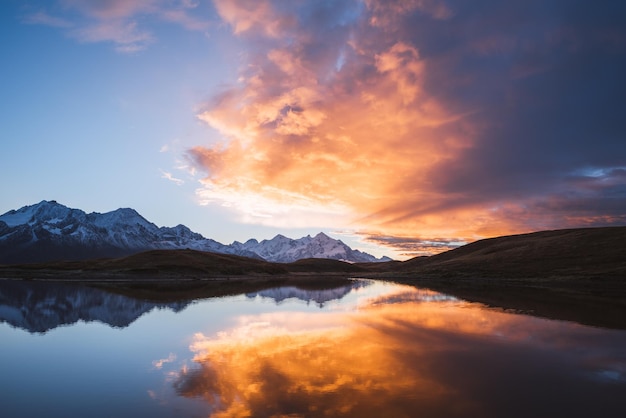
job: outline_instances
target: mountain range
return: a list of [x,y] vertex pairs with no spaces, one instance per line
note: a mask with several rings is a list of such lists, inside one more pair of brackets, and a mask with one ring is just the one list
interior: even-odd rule
[[132,208],[122,208],[106,213],[87,213],[79,209],[68,208],[56,201],[45,201],[0,214],[0,263],[7,264],[43,262],[59,260],[71,261],[98,258],[121,257],[149,250],[162,249],[187,249],[254,258],[272,262],[287,263],[309,258],[321,258],[355,262],[378,262],[391,261],[388,257],[377,258],[369,254],[351,248],[340,240],[336,240],[323,233],[298,239],[292,239],[279,234],[270,240],[259,241],[252,239],[242,243],[236,241],[227,245],[201,235],[180,224],[174,227],[160,227],[148,221]]

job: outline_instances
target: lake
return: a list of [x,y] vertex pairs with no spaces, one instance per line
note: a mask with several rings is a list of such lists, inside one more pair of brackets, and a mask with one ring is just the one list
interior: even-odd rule
[[626,331],[597,328],[503,311],[424,289],[370,280],[352,280],[326,290],[318,286],[253,289],[237,295],[201,299],[147,300],[96,288],[49,283],[0,280],[0,415],[7,418],[30,417],[321,417],[626,417]]

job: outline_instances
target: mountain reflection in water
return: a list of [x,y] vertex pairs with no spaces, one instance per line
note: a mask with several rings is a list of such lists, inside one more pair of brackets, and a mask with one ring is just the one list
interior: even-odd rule
[[189,287],[137,284],[104,289],[64,284],[0,280],[0,415],[14,418],[86,416],[96,418],[116,416],[185,417],[315,417],[319,416],[368,417],[625,417],[626,405],[626,331],[602,329],[505,312],[424,289],[375,281],[343,281],[325,289],[318,281],[300,282],[301,287],[273,287],[267,283],[193,283]]
[[163,303],[147,301],[116,294],[99,289],[74,284],[50,282],[31,282],[7,280],[0,280],[0,323],[6,322],[15,327],[20,328],[32,333],[44,333],[60,326],[69,325],[79,322],[101,322],[116,328],[126,327],[143,315],[156,308],[162,309],[166,308],[178,312],[185,308],[191,301],[186,301]]
[[293,286],[286,286],[267,289],[255,292],[250,292],[245,295],[251,299],[258,297],[272,299],[278,304],[289,299],[298,299],[309,303],[314,302],[318,307],[323,308],[327,302],[341,299],[352,291],[371,285],[373,281],[365,280],[353,280],[350,284],[329,289],[304,289]]
[[174,384],[177,393],[185,397],[204,399],[210,406],[214,417],[250,416],[459,417],[492,416],[496,417],[623,416],[626,406],[626,333],[586,327],[572,323],[551,321],[499,311],[445,297],[437,293],[399,286],[397,292],[362,302],[356,311],[330,311],[315,316],[294,312],[278,312],[239,316],[236,327],[209,337],[197,333],[190,348],[195,354],[195,367],[181,369]]
[[[77,284],[57,282],[32,282],[13,280],[0,280],[0,323],[4,322],[32,333],[44,333],[60,326],[69,325],[79,322],[100,322],[115,328],[125,328],[142,316],[155,309],[169,309],[175,312],[180,312],[196,300],[209,298],[205,295],[189,296],[180,300],[168,302],[157,302],[115,293],[108,290]],[[355,280],[329,289],[303,289],[293,286],[278,287],[245,293],[248,298],[253,299],[258,297],[273,299],[278,304],[288,299],[299,299],[308,303],[313,302],[321,308],[328,302],[341,299],[352,291],[370,285],[373,281]]]

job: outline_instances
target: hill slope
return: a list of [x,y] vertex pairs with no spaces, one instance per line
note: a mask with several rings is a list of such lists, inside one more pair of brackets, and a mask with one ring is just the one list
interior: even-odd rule
[[536,277],[626,277],[626,227],[608,227],[606,228],[589,228],[546,231],[481,240],[435,256],[416,258],[397,265],[394,270],[406,273],[431,275],[489,277],[529,278]]

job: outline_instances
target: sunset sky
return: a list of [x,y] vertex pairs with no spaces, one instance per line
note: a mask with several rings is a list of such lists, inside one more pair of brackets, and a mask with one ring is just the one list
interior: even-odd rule
[[626,224],[626,3],[622,0],[397,0],[295,1],[245,0],[5,0],[0,2],[2,70],[0,80],[0,213],[47,199],[92,213],[130,206],[158,226],[184,225],[222,243],[269,238],[279,233],[294,238],[323,231],[355,248],[400,259],[447,249],[481,238],[548,229]]

